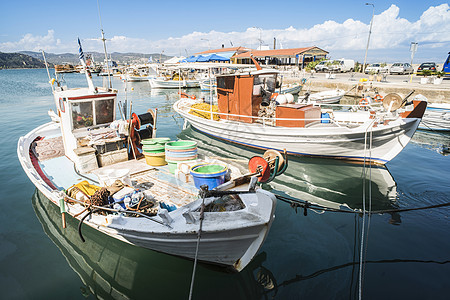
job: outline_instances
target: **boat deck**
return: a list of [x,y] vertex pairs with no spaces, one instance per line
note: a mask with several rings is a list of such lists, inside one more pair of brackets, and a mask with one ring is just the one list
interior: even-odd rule
[[[198,190],[194,185],[191,178],[181,180],[169,172],[168,166],[155,167],[147,165],[144,158],[135,160],[124,161],[96,169],[89,173],[83,174],[76,172],[73,162],[65,156],[61,138],[53,137],[36,142],[32,150],[38,159],[39,164],[42,171],[52,182],[59,190],[67,189],[72,186],[82,181],[86,180],[91,184],[99,186],[99,174],[106,170],[113,169],[125,169],[129,170],[132,184],[134,188],[138,188],[142,191],[148,191],[156,201],[161,202],[179,207],[187,204],[197,199]],[[58,149],[53,152],[49,149]],[[188,174],[183,174],[187,176],[181,176],[187,178]]]

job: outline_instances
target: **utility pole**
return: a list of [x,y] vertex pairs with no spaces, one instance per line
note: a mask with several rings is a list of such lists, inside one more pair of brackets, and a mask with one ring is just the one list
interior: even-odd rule
[[368,50],[370,39],[372,29],[374,14],[374,4],[370,3],[365,3],[365,5],[371,5],[373,8],[372,17],[371,19],[369,32],[367,44],[365,53],[364,64],[363,63],[362,73],[364,73],[366,66],[366,62]]
[[[416,42],[411,42],[410,48],[411,56],[411,67],[413,63],[413,59],[416,51],[417,51],[418,43]],[[411,74],[410,78],[410,82],[412,82],[412,79],[414,71]]]

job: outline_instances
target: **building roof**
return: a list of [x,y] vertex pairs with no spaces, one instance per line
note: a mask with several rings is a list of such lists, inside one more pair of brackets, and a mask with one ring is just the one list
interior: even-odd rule
[[314,47],[298,48],[283,49],[267,50],[250,50],[250,51],[235,55],[233,58],[250,58],[250,54],[253,54],[254,57],[263,57],[270,56],[274,57],[281,56],[285,57],[288,56],[295,56],[299,54],[302,54],[309,51],[313,49],[316,49],[325,53],[329,53],[328,52],[317,47],[313,46]]
[[240,46],[240,47],[225,48],[221,48],[217,49],[209,50],[201,52],[195,53],[195,55],[206,54],[216,53],[227,52],[244,52],[252,50],[252,49]]

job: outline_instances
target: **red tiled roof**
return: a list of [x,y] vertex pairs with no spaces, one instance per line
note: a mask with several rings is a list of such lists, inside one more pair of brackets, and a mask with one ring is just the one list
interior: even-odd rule
[[234,56],[233,58],[249,58],[251,53],[252,53],[254,57],[278,56],[295,56],[302,53],[306,52],[309,50],[316,48],[325,52],[328,53],[328,52],[321,49],[317,47],[313,46],[314,47],[298,48],[283,49],[267,50],[253,50],[243,53]]

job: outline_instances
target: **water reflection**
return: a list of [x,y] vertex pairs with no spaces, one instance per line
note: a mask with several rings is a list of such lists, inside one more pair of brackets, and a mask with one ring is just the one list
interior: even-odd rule
[[423,130],[417,130],[413,137],[412,142],[418,145],[423,148],[431,150],[441,154],[445,156],[450,154],[450,132],[443,132]]
[[[42,194],[37,189],[32,198],[32,203],[36,214],[43,227],[44,231],[60,250],[73,270],[77,273],[84,285],[81,289],[84,296],[91,295],[97,298],[141,299],[145,298],[158,299],[187,299],[189,292],[193,262],[183,259],[137,247],[124,243],[85,226],[83,232],[86,242],[82,243],[77,232],[78,221],[72,218],[67,218],[67,228],[63,229],[61,225],[61,216],[58,208]],[[215,299],[257,299],[264,293],[265,285],[260,284],[257,280],[257,275],[266,257],[265,253],[260,253],[241,273],[227,273],[221,268],[205,265],[199,265],[197,269],[193,297],[197,299],[206,299],[213,295]]]
[[[339,160],[303,157],[290,157],[289,166],[285,173],[278,177],[265,188],[270,189],[275,193],[286,194],[293,197],[311,202],[336,208],[345,205],[353,209],[362,209],[364,197],[366,201],[366,209],[369,209],[369,201],[371,201],[371,210],[380,210],[396,208],[397,192],[397,185],[386,166],[369,166],[365,168],[362,164],[351,164]],[[177,136],[181,139],[192,139],[197,141],[200,151],[206,155],[226,159],[239,165],[242,170],[246,171],[248,159],[255,155],[260,155],[264,152],[243,146],[232,144],[216,139],[197,131],[190,126]]]

